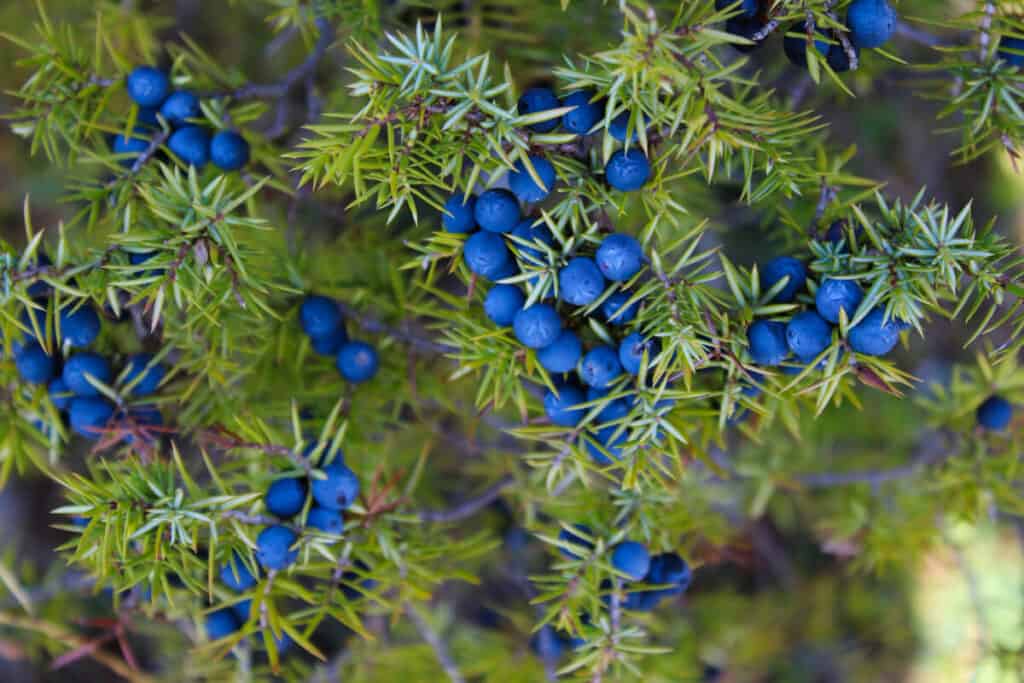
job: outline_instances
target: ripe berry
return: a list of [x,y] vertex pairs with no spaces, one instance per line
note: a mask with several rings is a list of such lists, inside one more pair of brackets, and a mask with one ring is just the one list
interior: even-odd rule
[[978,425],[986,429],[994,431],[1003,431],[1008,427],[1012,419],[1013,407],[1005,398],[993,394],[978,407],[976,415]]
[[538,185],[521,159],[516,161],[514,169],[509,175],[509,185],[512,191],[519,200],[527,203],[542,202],[549,194],[556,180],[556,175],[554,167],[545,157],[530,155],[529,160],[542,184]]
[[496,233],[503,233],[511,231],[518,223],[521,217],[519,205],[515,196],[507,190],[498,188],[485,191],[477,199],[474,209],[474,216],[477,223],[482,229]]
[[[764,28],[764,24],[756,18],[749,18],[742,15],[732,17],[726,21],[725,28],[727,33],[751,40]],[[749,44],[744,44],[730,43],[731,47],[741,53],[749,53],[760,48],[764,45],[764,40],[762,39]]]
[[[49,293],[52,287],[44,281],[38,280],[28,286],[26,292],[29,297],[34,299],[44,296]],[[40,250],[37,253],[34,264],[38,268],[44,268],[52,265],[52,262],[46,253]]]
[[644,545],[635,541],[624,541],[615,547],[612,553],[611,562],[613,568],[624,574],[632,581],[641,581],[646,575],[650,566],[651,559],[648,551]]
[[98,439],[114,414],[114,407],[104,399],[97,396],[74,397],[69,404],[69,420],[72,431],[82,436],[92,439]]
[[[539,87],[526,90],[518,100],[518,114],[523,115],[560,108],[560,102],[553,92],[547,88]],[[555,118],[530,125],[530,129],[536,132],[545,133],[553,131],[559,124],[559,118]]]
[[109,363],[104,357],[92,352],[83,352],[71,356],[64,365],[62,377],[68,388],[78,396],[95,396],[99,394],[98,390],[90,383],[87,377],[106,385],[110,385],[112,378],[112,371]]
[[160,123],[158,119],[159,108],[155,107],[139,107],[136,118],[136,126],[140,129],[155,129],[160,127]]
[[292,638],[286,632],[282,632],[280,636],[274,636],[274,645],[279,655],[285,654],[292,646],[294,642]]
[[61,341],[69,343],[73,347],[87,346],[96,340],[99,335],[99,316],[91,304],[87,302],[77,308],[69,305],[61,309],[58,318]]
[[131,167],[137,158],[148,149],[150,143],[148,139],[140,135],[138,128],[129,136],[120,133],[113,138],[112,150],[115,154],[122,155],[129,155],[120,161],[121,166]]
[[510,234],[514,237],[527,242],[527,246],[518,242],[512,243],[519,254],[535,265],[542,265],[546,263],[545,253],[540,248],[531,245],[537,242],[550,246],[554,246],[555,242],[552,234],[543,220],[529,217],[517,224]]
[[304,479],[292,477],[275,480],[268,488],[264,499],[267,510],[272,514],[278,517],[287,519],[293,517],[301,511],[306,497],[306,483]]
[[600,297],[605,287],[605,280],[594,260],[588,257],[575,257],[569,261],[567,265],[560,270],[558,278],[559,282],[560,298],[568,303],[580,306],[588,305]]
[[598,466],[607,467],[615,461],[620,460],[622,455],[622,447],[626,440],[626,430],[620,430],[616,425],[600,428],[592,438],[599,444],[600,448],[588,440],[586,444],[589,456]]
[[141,107],[159,107],[168,96],[170,91],[170,82],[166,74],[154,67],[148,66],[139,66],[129,73],[126,80],[127,94]]
[[558,393],[548,390],[544,398],[544,405],[545,413],[554,425],[565,427],[575,427],[585,415],[585,410],[576,406],[585,402],[584,392],[579,387],[569,384],[561,384],[557,386]]
[[236,603],[230,607],[241,624],[245,624],[249,621],[251,613],[252,599],[246,599]]
[[45,384],[52,379],[56,371],[56,365],[54,359],[46,353],[44,349],[36,342],[31,342],[16,350],[14,357],[15,365],[20,377],[26,382],[36,384]]
[[1024,66],[1024,38],[1020,38],[1009,36],[1003,36],[1000,41],[997,56],[1011,66],[1016,67]]
[[850,280],[825,279],[818,289],[815,300],[818,313],[827,321],[836,325],[839,321],[840,311],[845,311],[848,318],[852,317],[863,299],[863,293],[859,285]]
[[[607,403],[600,411],[597,416],[597,421],[601,424],[619,421],[628,415],[635,399],[634,395],[631,394],[626,397],[615,399]],[[591,387],[587,388],[586,397],[588,402],[600,401],[609,394],[609,389],[603,388]]]
[[661,591],[655,590],[634,590],[627,593],[621,604],[622,609],[637,612],[646,612],[654,610],[657,606],[661,598]]
[[189,125],[181,128],[172,133],[167,143],[168,148],[185,164],[194,166],[200,171],[210,159],[210,136],[207,130],[195,125]]
[[583,357],[580,368],[580,376],[584,383],[595,388],[605,388],[615,380],[618,376],[622,374],[623,368],[616,349],[610,346],[598,346],[590,351]]
[[851,348],[858,353],[874,356],[883,356],[890,352],[899,342],[900,323],[894,319],[885,320],[885,311],[881,308],[875,308],[870,312],[855,326],[849,330],[848,339]]
[[604,277],[614,281],[625,281],[630,279],[638,273],[643,265],[644,257],[641,244],[632,236],[620,233],[615,233],[605,238],[597,250],[595,258],[596,263]]
[[582,344],[576,333],[571,330],[565,329],[559,335],[555,341],[537,351],[537,358],[540,363],[549,373],[565,373],[574,369],[582,353]]
[[580,534],[590,537],[594,534],[588,525],[581,524],[574,524],[572,528],[574,530],[561,529],[558,536],[558,540],[573,546],[579,547],[581,554],[577,554],[565,549],[560,548],[559,552],[568,559],[573,559],[577,560],[582,559],[582,553],[589,553],[593,548],[593,544],[583,538]]
[[261,566],[268,570],[282,570],[288,567],[297,559],[298,550],[288,550],[297,540],[296,533],[284,525],[273,525],[265,528],[261,531],[256,540],[256,557]]
[[618,354],[620,363],[624,370],[630,374],[636,375],[640,372],[642,359],[646,351],[649,365],[658,353],[659,344],[655,339],[645,339],[639,332],[634,332],[624,338],[619,347]]
[[344,326],[339,326],[335,331],[323,336],[311,337],[311,346],[315,353],[323,356],[336,357],[341,348],[349,341],[347,333]]
[[170,94],[160,107],[159,112],[173,128],[186,124],[188,120],[199,118],[201,114],[199,100],[193,93],[183,90],[178,90]]
[[321,506],[328,509],[338,511],[348,509],[353,503],[358,495],[360,488],[359,480],[355,473],[343,463],[336,460],[330,464],[322,468],[325,478],[313,478],[311,485],[312,494],[316,502]]
[[209,147],[209,156],[213,164],[224,171],[233,171],[241,169],[250,161],[250,147],[248,142],[236,131],[223,130],[218,132],[212,137]]
[[517,313],[513,322],[514,333],[517,339],[528,348],[539,349],[547,346],[555,341],[561,333],[562,327],[562,322],[557,312],[550,304],[538,303],[523,309]]
[[794,301],[797,293],[803,289],[806,283],[807,271],[806,266],[800,261],[790,256],[781,256],[771,260],[761,269],[760,280],[762,292],[769,290],[785,277],[789,278],[785,285],[775,297],[773,301],[781,303],[790,303]]
[[651,168],[649,161],[641,150],[633,148],[627,151],[619,150],[612,155],[605,167],[605,175],[608,183],[614,189],[622,191],[633,191],[638,190],[645,185],[650,176]]
[[508,264],[511,258],[511,254],[502,237],[492,232],[480,231],[470,236],[464,244],[463,257],[468,269],[475,274],[488,279],[495,279]]
[[312,507],[307,516],[307,525],[328,534],[339,535],[343,534],[344,524],[344,519],[340,512],[316,505]]
[[[830,46],[827,56],[827,64],[837,73],[843,73],[850,70],[852,65],[848,54],[841,43],[837,43]],[[852,50],[859,60],[860,49],[858,46],[851,43]]]
[[353,383],[361,383],[372,379],[378,371],[379,365],[378,355],[374,347],[364,342],[358,341],[349,341],[340,348],[337,358],[337,367],[343,378],[347,381]]
[[814,311],[805,311],[795,315],[786,325],[785,330],[786,341],[789,348],[798,359],[804,362],[810,362],[830,346],[832,339],[832,333],[831,326]]
[[650,567],[644,581],[648,583],[660,585],[672,585],[681,588],[680,593],[688,586],[692,579],[692,572],[687,563],[676,553],[662,553],[652,557]]
[[210,613],[206,616],[205,623],[205,630],[208,639],[212,641],[219,640],[226,637],[239,630],[241,625],[235,612],[230,608],[221,608]]
[[221,567],[219,575],[222,583],[229,588],[237,592],[242,592],[251,588],[257,584],[257,579],[249,570],[238,555],[234,553],[231,559],[226,564]]
[[[797,66],[807,67],[807,33],[805,24],[799,23],[789,28],[783,42],[784,52],[791,63]],[[831,45],[823,39],[820,33],[815,33],[814,47],[822,56],[827,56]]]
[[[19,318],[20,327],[25,330],[27,339],[31,341],[46,339],[48,330],[47,327],[48,319],[47,312],[45,307],[39,308],[32,306],[23,309]],[[18,344],[14,344],[16,354]]]
[[786,326],[782,322],[759,320],[751,324],[747,332],[750,353],[755,363],[768,366],[777,366],[785,359],[789,352],[786,340]]
[[567,131],[580,135],[586,135],[604,117],[604,100],[594,101],[594,92],[587,90],[575,91],[564,98],[562,104],[564,106],[575,106],[575,109],[563,115],[562,124]]
[[348,600],[354,600],[363,597],[363,591],[359,590],[356,586],[360,587],[365,590],[372,590],[377,586],[377,581],[370,577],[363,578],[364,575],[370,571],[370,568],[362,561],[357,558],[353,564],[353,570],[344,571],[341,578],[343,595]]
[[745,378],[741,386],[741,394],[746,397],[755,398],[762,393],[761,385],[764,380],[764,375],[754,370],[748,370],[749,381]]
[[896,13],[886,0],[854,0],[847,8],[847,25],[850,30],[850,38],[853,43],[862,48],[878,48],[885,44],[894,33],[897,19]]
[[601,312],[606,321],[613,325],[620,326],[626,325],[635,319],[637,313],[639,308],[639,302],[628,303],[632,295],[626,292],[620,291],[612,294],[603,301],[601,305]]
[[456,193],[445,202],[442,224],[446,231],[452,233],[464,233],[471,232],[476,226],[476,221],[474,215],[476,200],[475,196]]
[[658,599],[670,597],[682,594],[688,587],[692,580],[692,572],[687,563],[678,555],[674,553],[663,553],[652,557],[650,569],[644,579],[645,583],[670,586],[655,592]]
[[485,313],[491,321],[500,326],[506,327],[512,325],[516,315],[522,309],[525,302],[525,297],[518,286],[506,284],[498,284],[491,288],[486,297],[484,303]]
[[[624,143],[626,139],[630,115],[630,111],[624,111],[611,120],[608,130],[609,134],[616,140]],[[635,122],[635,126],[630,137],[630,142],[633,143],[637,141],[639,137],[639,128],[646,127],[647,119],[642,113]]]
[[510,259],[494,274],[493,279],[496,282],[500,282],[508,278],[514,277],[519,274],[518,265],[512,257],[510,251]]
[[314,338],[332,335],[343,323],[343,316],[336,302],[332,299],[319,295],[309,295],[302,302],[299,313],[301,327],[307,335]]
[[846,222],[842,220],[838,220],[831,223],[825,234],[824,240],[836,245],[841,241],[845,240],[848,245],[849,241],[846,231]]
[[166,367],[159,363],[154,363],[154,355],[145,353],[138,353],[129,357],[127,361],[128,370],[125,379],[125,386],[135,383],[131,389],[131,394],[135,396],[144,396],[154,393],[158,388],[166,373]]
[[548,624],[544,624],[537,632],[533,634],[530,640],[530,647],[537,657],[544,661],[550,662],[554,662],[558,660],[562,657],[564,650],[564,643],[562,639],[554,628]]
[[58,410],[66,410],[69,406],[71,400],[73,396],[61,377],[50,380],[48,387],[48,394],[51,401]]

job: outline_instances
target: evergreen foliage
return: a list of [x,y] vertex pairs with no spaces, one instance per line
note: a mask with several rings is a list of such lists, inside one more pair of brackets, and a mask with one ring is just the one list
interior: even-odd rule
[[[56,484],[60,560],[46,573],[8,553],[0,577],[13,599],[0,612],[1,634],[34,661],[76,667],[89,658],[126,680],[621,681],[818,680],[792,647],[854,635],[858,661],[842,663],[843,680],[892,680],[912,649],[904,594],[890,577],[905,577],[959,525],[1019,520],[1022,508],[1024,292],[1020,246],[990,212],[868,178],[862,156],[830,128],[828,102],[872,101],[887,74],[900,69],[915,97],[937,101],[935,134],[955,137],[954,161],[974,168],[1005,156],[1016,167],[1024,144],[1024,6],[970,1],[962,12],[922,0],[490,1],[259,0],[203,10],[250,27],[269,42],[231,50],[174,28],[170,14],[132,3],[41,0],[4,34],[17,61],[6,120],[22,154],[59,171],[60,202],[23,198],[19,233],[0,243],[0,482],[10,489],[39,478]],[[969,351],[943,381],[922,382],[913,356],[942,330]],[[841,583],[853,597],[843,634],[815,619]],[[1017,671],[1023,651],[988,641],[983,655]],[[805,600],[793,603],[795,563],[814,565]],[[750,575],[768,574],[790,595],[752,589]],[[271,54],[272,75],[255,67],[255,49]],[[731,251],[738,232],[756,261]]]

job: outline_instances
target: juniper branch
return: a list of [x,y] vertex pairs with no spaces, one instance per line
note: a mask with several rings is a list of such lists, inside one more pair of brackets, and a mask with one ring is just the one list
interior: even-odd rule
[[994,2],[987,0],[984,5],[983,9],[983,13],[979,28],[979,62],[985,62],[988,57],[989,48],[991,41],[991,32],[993,20],[996,12],[996,7]]
[[326,19],[318,18],[315,23],[319,31],[319,36],[313,50],[302,63],[295,67],[276,83],[264,84],[248,84],[227,94],[231,98],[238,100],[257,99],[276,99],[284,97],[290,90],[303,81],[315,71],[334,39],[334,28]]
[[959,451],[952,447],[941,448],[936,442],[938,434],[930,434],[922,443],[918,453],[908,465],[888,469],[868,470],[840,473],[821,473],[802,475],[793,479],[800,485],[811,488],[823,488],[861,484],[876,486],[884,483],[911,478],[918,475],[927,468],[940,465],[956,455]]
[[458,521],[471,517],[497,499],[505,489],[515,483],[515,479],[510,475],[501,479],[478,495],[446,510],[424,510],[418,513],[420,520],[426,522],[435,522],[444,523]]
[[943,38],[912,25],[900,19],[896,24],[896,35],[925,46],[930,47],[937,47],[945,44]]
[[416,628],[422,638],[431,648],[449,679],[453,683],[465,683],[466,680],[460,671],[442,639],[419,613],[411,603],[406,603],[405,611]]
[[40,619],[15,615],[5,612],[0,612],[0,624],[14,628],[36,632],[54,641],[69,647],[81,649],[90,657],[106,667],[119,676],[133,683],[155,683],[155,679],[143,672],[134,670],[122,660],[92,645],[90,641],[70,631],[51,622]]

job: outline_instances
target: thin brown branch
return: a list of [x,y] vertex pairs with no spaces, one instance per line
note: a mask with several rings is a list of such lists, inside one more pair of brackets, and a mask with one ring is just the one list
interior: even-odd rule
[[405,343],[420,351],[435,355],[449,353],[456,350],[454,347],[432,340],[423,330],[415,329],[410,321],[403,321],[400,327],[395,327],[387,324],[373,314],[339,302],[339,306],[346,318],[353,320],[359,327],[373,334],[383,334]]
[[480,494],[446,510],[424,510],[418,513],[420,520],[426,522],[437,522],[442,523],[458,521],[471,517],[497,499],[505,489],[515,483],[515,479],[510,474],[499,480]]
[[944,41],[940,37],[911,25],[902,20],[897,22],[896,27],[896,35],[913,42],[929,47],[935,47],[943,45]]
[[434,651],[435,655],[449,679],[453,683],[465,683],[466,680],[458,668],[447,647],[441,638],[411,604],[407,603],[404,610],[415,626],[421,637]]
[[41,634],[47,638],[72,648],[85,649],[87,655],[119,676],[134,683],[154,683],[155,679],[145,673],[134,670],[124,661],[101,649],[95,648],[90,648],[90,641],[49,621],[15,615],[5,612],[0,612],[0,625],[8,626]]
[[223,93],[212,95],[214,97],[230,97],[237,100],[260,99],[275,99],[282,98],[298,84],[302,82],[315,71],[327,50],[333,42],[334,34],[333,28],[327,20],[320,18],[316,22],[320,35],[310,55],[300,64],[286,74],[278,82],[267,84],[248,84],[228,93]]
[[809,474],[796,477],[795,481],[804,487],[821,488],[860,484],[867,484],[875,486],[885,483],[914,477],[929,467],[940,465],[956,455],[959,451],[942,438],[942,434],[937,433],[925,438],[919,447],[917,455],[907,465],[888,469],[868,470],[834,473],[821,473]]
[[291,449],[284,446],[251,442],[245,441],[222,426],[217,425],[199,433],[198,440],[202,443],[210,443],[224,450],[243,449],[257,450],[273,455],[283,456],[308,473],[312,471],[313,467],[309,460]]

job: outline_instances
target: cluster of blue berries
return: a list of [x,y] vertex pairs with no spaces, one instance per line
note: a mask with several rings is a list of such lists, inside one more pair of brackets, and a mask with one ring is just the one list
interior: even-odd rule
[[[579,405],[604,398],[623,373],[638,375],[645,351],[651,359],[657,352],[656,343],[635,332],[626,336],[617,347],[601,344],[585,351],[580,335],[565,326],[554,302],[541,301],[526,307],[527,295],[514,284],[496,284],[488,292],[483,303],[486,316],[497,325],[512,328],[517,341],[536,352],[539,364],[558,378],[575,370],[586,389],[576,383],[560,380],[556,391],[549,391],[543,400],[546,414],[556,426],[576,427],[588,411]],[[455,194],[446,205],[445,227],[454,232],[467,232],[479,224],[483,229],[469,237],[462,256],[471,273],[494,281],[515,275],[518,267],[500,232],[507,231],[524,244],[553,245],[554,238],[543,222],[528,218],[523,222],[515,196],[502,190],[490,190],[476,199]],[[624,286],[642,270],[645,259],[640,243],[630,235],[615,233],[604,238],[593,257],[579,255],[570,259],[558,272],[558,297],[564,304],[586,308],[601,299],[610,281],[620,286],[600,302],[599,313],[612,327],[624,327],[635,319],[640,305]],[[625,432],[609,424],[593,435],[599,445],[586,441],[591,457],[602,466],[612,463],[608,456],[618,459],[625,439]],[[624,419],[632,407],[629,399],[612,400],[598,417],[602,424]],[[523,258],[540,263],[542,254],[537,246],[517,246]],[[495,210],[494,205],[500,200],[506,208]]]
[[349,339],[346,329],[343,315],[336,301],[322,295],[309,295],[302,302],[299,313],[301,328],[310,339],[313,350],[320,355],[335,357],[338,370],[343,378],[350,383],[356,384],[368,381],[375,376],[379,368],[379,357],[374,347],[366,342]]
[[[163,416],[155,405],[144,404],[130,407],[115,407],[94,385],[91,380],[110,386],[116,378],[110,360],[98,353],[86,350],[100,336],[101,318],[90,302],[64,303],[56,316],[56,340],[69,354],[65,361],[63,354],[48,355],[41,341],[47,339],[48,321],[44,301],[36,299],[32,307],[23,310],[20,321],[26,332],[23,340],[12,344],[12,355],[20,378],[28,384],[47,384],[49,398],[55,407],[65,415],[73,432],[93,440],[100,438],[110,426],[116,426],[124,432],[123,441],[131,446],[137,432],[149,437],[146,431],[163,425]],[[166,374],[166,368],[147,352],[128,355],[124,364],[122,385],[131,398],[148,397],[157,391]],[[44,433],[49,429],[41,420],[38,425]]]
[[[663,600],[682,595],[692,582],[692,572],[685,560],[675,553],[669,552],[652,556],[642,543],[628,540],[617,544],[611,553],[611,565],[618,572],[626,577],[623,587],[627,595],[620,605],[621,609],[637,612],[653,611]],[[586,644],[586,640],[559,631],[549,625],[545,625],[534,634],[530,642],[531,649],[540,659],[550,662],[558,661],[567,650],[575,650]],[[558,539],[565,547],[560,548],[560,553],[567,559],[578,561],[593,550],[593,544],[588,539],[594,537],[591,530],[586,524],[576,524],[570,529],[561,529]],[[606,578],[601,585],[602,592],[607,592],[601,599],[607,606],[611,603],[612,582]],[[581,614],[581,621],[585,626],[591,623],[589,614]]]
[[[771,367],[790,363],[785,369],[799,372],[833,344],[833,327],[839,323],[841,311],[849,318],[853,317],[864,297],[861,287],[853,280],[825,278],[819,286],[814,298],[814,306],[794,315],[787,322],[772,320],[757,320],[748,327],[747,334],[750,355],[756,364]],[[886,319],[884,308],[878,307],[873,309],[856,325],[849,329],[846,343],[853,352],[871,356],[885,356],[897,345],[900,335],[909,325],[894,318]],[[773,299],[778,303],[793,303],[806,286],[807,270],[805,264],[795,258],[783,256],[772,260],[761,270],[761,284],[763,289],[770,290],[786,278],[786,282]]]
[[[611,565],[618,572],[626,577],[625,589],[627,598],[622,602],[622,608],[633,611],[653,611],[661,601],[681,595],[691,583],[692,573],[688,564],[678,554],[670,552],[652,556],[644,544],[627,539],[615,546],[611,554]],[[579,550],[575,552],[562,548],[561,552],[568,559],[582,559],[582,554],[592,550],[593,546],[585,537],[593,537],[590,528],[582,524],[576,524],[572,530],[562,529],[558,539],[568,545]],[[610,590],[613,584],[607,579],[601,586],[603,590]]]
[[[529,161],[536,175],[536,180],[523,161],[518,160],[508,178],[510,190],[499,188],[485,190],[479,197],[458,193],[447,200],[442,223],[447,232],[470,235],[464,246],[464,259],[471,272],[486,279],[497,280],[513,276],[517,270],[512,254],[502,235],[507,234],[525,241],[540,240],[550,245],[552,240],[550,233],[531,219],[523,220],[520,203],[531,204],[543,201],[550,194],[557,179],[555,168],[544,156],[531,155]],[[590,91],[576,91],[560,102],[550,89],[534,88],[525,92],[519,101],[519,112],[527,114],[570,106],[576,107],[561,118],[562,124],[568,131],[585,136],[604,118],[604,106]],[[648,181],[651,171],[650,164],[643,152],[635,148],[628,151],[621,150],[612,155],[605,168],[605,177],[610,186],[621,191],[637,191]],[[629,113],[623,113],[611,122],[609,133],[621,142],[625,140],[629,118]],[[531,125],[536,132],[550,132],[559,126],[559,119]],[[526,252],[537,260],[540,251]]]
[[[263,499],[266,511],[282,522],[267,526],[257,535],[255,553],[258,569],[269,572],[285,570],[298,559],[298,551],[295,547],[299,539],[299,532],[287,522],[298,516],[306,506],[308,497],[312,495],[312,502],[306,516],[306,526],[326,534],[341,536],[344,530],[343,512],[351,507],[359,494],[360,484],[357,476],[344,462],[343,455],[339,450],[330,464],[321,468],[325,478],[311,478],[285,477],[275,480],[268,488]],[[206,624],[207,636],[214,641],[238,631],[250,618],[251,600],[247,600],[211,612],[207,617]],[[258,582],[259,570],[255,576],[236,554],[220,571],[221,582],[232,591],[243,593],[252,589]],[[360,593],[345,584],[360,582],[364,588],[373,588],[374,581],[360,578],[367,569],[363,563],[356,563],[359,572],[345,572],[341,578],[346,597],[354,600]],[[306,457],[313,456],[315,445],[307,450]]]
[[167,148],[184,162],[201,170],[209,161],[225,172],[239,170],[248,163],[250,156],[250,145],[238,132],[227,130],[219,131],[212,135],[208,129],[196,122],[202,117],[199,98],[188,90],[172,90],[171,83],[166,73],[152,66],[138,66],[127,75],[126,84],[128,95],[139,107],[136,128],[131,135],[119,134],[113,139],[112,146],[114,153],[126,155],[123,163],[129,166],[148,149],[153,131],[160,128],[159,116],[163,118],[173,131],[167,139]]
[[[854,52],[858,55],[861,49],[879,48],[889,40],[895,31],[897,22],[897,14],[887,0],[854,0],[847,8],[846,25],[848,38]],[[726,29],[729,33],[753,40],[768,22],[771,3],[764,0],[716,0],[716,9],[736,8],[740,13],[727,20]],[[826,58],[827,63],[837,73],[848,71],[851,67],[850,58],[840,41],[837,34],[816,29],[813,44],[815,50]],[[788,59],[797,66],[807,67],[808,26],[802,22],[789,27],[783,42],[784,51]],[[750,45],[733,46],[747,53],[761,46],[762,40]]]
[[[557,129],[560,123],[567,132],[581,136],[586,136],[596,132],[597,125],[604,120],[606,103],[591,91],[585,90],[574,91],[561,100],[549,88],[537,87],[526,90],[517,102],[518,112],[523,115],[567,107],[575,107],[560,118],[556,118],[530,125],[531,130],[540,133],[550,133]],[[612,154],[605,166],[605,179],[612,188],[622,191],[636,191],[643,187],[651,175],[651,167],[648,158],[640,149],[632,147],[628,150],[622,149]],[[509,179],[512,190],[523,202],[539,202],[547,196],[555,179],[554,168],[545,158],[531,156],[530,160],[545,187],[538,186],[531,176],[526,172],[525,165],[519,161]],[[625,142],[630,120],[630,111],[618,115],[611,121],[607,132],[619,142]],[[629,141],[635,143],[639,136],[635,129]],[[640,116],[636,125],[641,125],[644,117]],[[478,220],[480,226],[486,228],[484,222]]]

